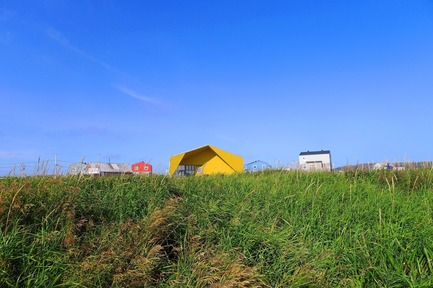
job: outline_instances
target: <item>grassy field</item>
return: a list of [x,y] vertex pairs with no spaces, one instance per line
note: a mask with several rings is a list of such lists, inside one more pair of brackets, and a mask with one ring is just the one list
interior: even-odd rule
[[415,169],[395,172],[390,171],[329,173],[272,172],[241,175],[175,178],[161,176],[101,178],[81,177],[9,177],[0,179],[0,287],[273,287],[433,287],[433,169]]

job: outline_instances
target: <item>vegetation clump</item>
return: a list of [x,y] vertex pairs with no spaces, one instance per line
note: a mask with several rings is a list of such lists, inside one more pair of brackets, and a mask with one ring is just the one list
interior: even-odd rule
[[0,287],[212,287],[433,287],[433,281],[433,217],[433,171],[429,169],[414,169],[402,171],[349,171],[337,173],[304,173],[297,171],[281,171],[223,176],[175,178],[154,175],[143,177],[128,176],[101,178],[76,176],[8,177],[0,179]]

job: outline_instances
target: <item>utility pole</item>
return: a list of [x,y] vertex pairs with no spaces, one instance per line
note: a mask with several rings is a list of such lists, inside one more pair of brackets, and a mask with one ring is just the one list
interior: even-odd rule
[[54,163],[55,161],[54,170],[54,175],[57,175],[57,154],[55,154],[55,159]]
[[25,176],[25,164],[23,163],[22,162],[20,168],[21,172],[21,176]]

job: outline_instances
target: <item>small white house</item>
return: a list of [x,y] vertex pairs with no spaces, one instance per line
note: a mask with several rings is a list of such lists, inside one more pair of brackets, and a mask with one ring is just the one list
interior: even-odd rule
[[96,176],[108,176],[113,175],[132,174],[131,165],[129,164],[112,163],[96,162],[91,162],[89,163],[88,163],[85,169],[83,174],[91,175]]
[[299,155],[299,166],[301,170],[308,171],[331,171],[332,169],[331,158],[331,154],[329,150],[323,150],[319,151],[311,151],[301,152]]

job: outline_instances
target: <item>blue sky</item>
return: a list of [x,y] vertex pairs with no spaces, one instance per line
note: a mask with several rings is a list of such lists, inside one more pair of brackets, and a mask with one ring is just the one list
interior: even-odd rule
[[125,163],[150,161],[158,171],[165,171],[170,156],[207,144],[213,145],[244,157],[245,163],[260,159],[269,163],[289,164],[297,160],[300,151],[330,149],[335,166],[376,161],[432,161],[433,89],[433,1],[372,1],[311,1],[307,0],[267,1],[163,1],[65,1],[58,0],[13,1],[0,1],[0,174],[9,173],[13,164],[25,163],[28,172],[39,159],[53,163],[55,155],[62,168],[80,160]]

